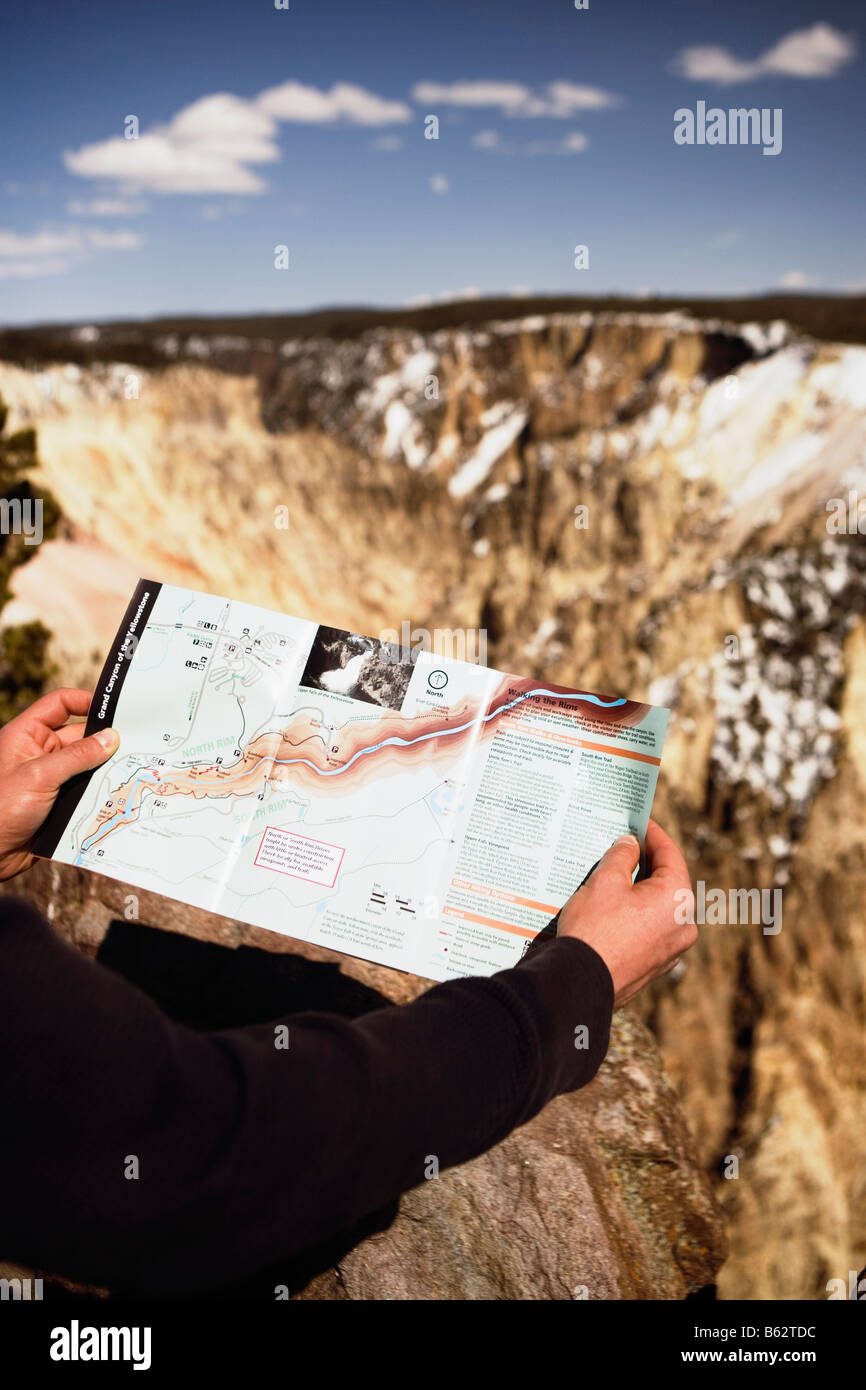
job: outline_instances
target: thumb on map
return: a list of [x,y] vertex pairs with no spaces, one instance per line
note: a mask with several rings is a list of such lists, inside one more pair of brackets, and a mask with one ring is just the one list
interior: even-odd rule
[[108,759],[118,748],[120,739],[116,730],[111,728],[101,730],[92,735],[78,739],[55,751],[43,755],[35,760],[39,770],[40,781],[45,785],[56,789],[75,774],[92,770]]

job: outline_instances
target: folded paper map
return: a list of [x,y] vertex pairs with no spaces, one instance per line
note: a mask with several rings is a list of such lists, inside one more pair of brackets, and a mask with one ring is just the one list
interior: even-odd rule
[[67,783],[36,842],[36,852],[259,927],[433,979],[492,972],[515,963],[619,833],[645,835],[669,712],[658,707],[507,674],[418,647],[401,646],[155,581],[140,581],[95,689],[86,732],[113,725],[120,735],[120,748],[104,765]]

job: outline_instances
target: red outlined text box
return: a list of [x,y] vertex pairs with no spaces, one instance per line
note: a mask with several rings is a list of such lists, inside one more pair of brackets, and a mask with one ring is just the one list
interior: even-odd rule
[[[254,860],[254,865],[326,887],[334,887],[346,848],[323,842],[276,827],[266,826]],[[317,846],[317,851],[302,848],[302,846]],[[320,851],[333,851],[329,855]],[[333,869],[333,877],[327,877]]]

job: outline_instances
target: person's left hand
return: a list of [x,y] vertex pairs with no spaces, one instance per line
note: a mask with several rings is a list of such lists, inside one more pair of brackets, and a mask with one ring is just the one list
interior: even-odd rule
[[85,739],[83,723],[68,724],[69,717],[87,715],[93,692],[76,689],[60,689],[42,697],[0,730],[0,880],[8,879],[28,868],[34,860],[29,844],[52,808],[60,786],[75,774],[94,769],[106,760],[119,746],[119,736],[114,729],[101,730]]

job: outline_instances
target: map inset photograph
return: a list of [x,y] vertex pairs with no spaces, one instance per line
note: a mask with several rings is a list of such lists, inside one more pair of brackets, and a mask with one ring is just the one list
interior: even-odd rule
[[401,649],[399,645],[325,626],[319,626],[301,681],[302,686],[344,696],[394,710],[401,710],[418,650]]

